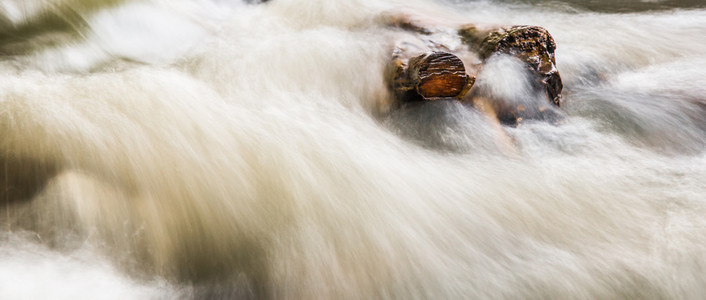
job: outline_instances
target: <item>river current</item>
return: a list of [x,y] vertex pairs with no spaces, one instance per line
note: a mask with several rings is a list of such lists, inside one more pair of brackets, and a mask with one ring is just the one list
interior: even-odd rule
[[[706,92],[706,9],[700,1],[656,1],[273,0],[260,4],[221,0],[3,0],[0,4],[0,167],[0,299],[469,299],[702,299],[706,294]],[[419,106],[399,107],[386,84],[385,74],[395,43],[407,33],[384,22],[391,16],[404,16],[431,24],[539,25],[547,28],[557,42],[556,61],[564,82],[563,124],[527,121],[518,127],[496,128],[474,108],[454,101],[438,101]],[[512,61],[499,59],[474,76],[495,93],[523,98],[525,75]],[[511,151],[497,143],[503,137],[511,142]]]

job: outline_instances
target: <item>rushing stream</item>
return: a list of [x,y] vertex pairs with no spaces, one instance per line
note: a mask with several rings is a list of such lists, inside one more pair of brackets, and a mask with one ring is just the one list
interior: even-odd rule
[[[702,299],[706,294],[706,23],[703,1],[658,1],[273,0],[260,4],[223,0],[1,0],[0,5],[0,168],[0,299],[379,299]],[[386,85],[385,72],[394,44],[406,33],[385,23],[385,16],[403,16],[451,27],[469,23],[493,25],[531,24],[546,27],[557,42],[556,62],[564,82],[563,125],[528,121],[520,126],[498,129],[471,106],[448,100],[400,108]],[[490,61],[476,81],[494,93],[523,98],[525,75],[511,60]],[[506,137],[511,150],[497,142]]]

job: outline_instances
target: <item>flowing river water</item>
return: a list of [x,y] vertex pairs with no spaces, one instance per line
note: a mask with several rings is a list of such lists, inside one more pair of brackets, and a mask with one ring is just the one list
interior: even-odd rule
[[[375,299],[701,299],[706,293],[706,11],[699,1],[590,1],[272,0],[262,5],[222,0],[52,0],[3,0],[0,4],[0,208],[0,299]],[[399,108],[385,82],[385,70],[402,29],[387,26],[384,16],[407,16],[451,26],[467,23],[508,25],[527,24],[546,27],[555,37],[557,66],[564,81],[563,125],[531,122],[501,130],[512,145],[510,152],[497,145],[501,134],[474,108],[450,100]],[[494,93],[524,97],[524,73],[510,61],[489,62],[477,79]]]

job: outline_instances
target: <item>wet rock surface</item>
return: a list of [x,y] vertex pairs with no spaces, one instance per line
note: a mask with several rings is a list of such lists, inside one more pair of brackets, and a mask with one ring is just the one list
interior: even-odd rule
[[391,86],[397,99],[402,103],[421,100],[456,99],[469,103],[475,103],[474,97],[485,97],[489,103],[497,102],[518,102],[518,99],[498,99],[477,89],[474,85],[476,77],[467,74],[475,75],[481,73],[491,57],[502,55],[507,55],[519,59],[526,67],[535,103],[527,105],[507,105],[500,103],[494,107],[497,119],[504,124],[517,125],[523,120],[529,119],[547,121],[555,124],[563,122],[563,114],[557,108],[561,106],[563,85],[560,75],[556,67],[555,51],[557,46],[551,34],[544,28],[537,26],[518,26],[481,28],[474,25],[464,25],[457,29],[423,23],[410,16],[386,16],[385,21],[389,26],[403,30],[415,38],[398,43],[393,53]]
[[407,60],[399,59],[395,61],[395,76],[393,82],[394,89],[397,96],[405,102],[419,100],[435,100],[447,98],[452,98],[459,99],[466,95],[473,85],[475,78],[467,74],[463,62],[454,54],[438,51],[437,52],[425,53]]
[[[484,60],[495,54],[505,54],[514,56],[525,62],[537,76],[537,81],[545,88],[547,97],[555,106],[561,106],[563,84],[556,66],[556,60],[555,56],[556,44],[553,38],[546,29],[536,26],[513,26],[501,28],[490,33],[483,39],[478,47],[480,57]],[[458,32],[470,36],[463,40],[470,43],[474,40],[467,29],[463,29]]]

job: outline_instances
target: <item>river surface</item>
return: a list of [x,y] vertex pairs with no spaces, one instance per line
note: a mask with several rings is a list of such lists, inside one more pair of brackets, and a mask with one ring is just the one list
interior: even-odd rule
[[[702,299],[706,294],[706,18],[703,1],[636,1],[272,0],[264,5],[222,0],[92,0],[3,0],[0,4],[0,166],[0,299],[535,299]],[[472,107],[448,100],[400,108],[391,95],[384,77],[394,47],[404,30],[387,25],[388,16],[405,16],[440,26],[529,24],[546,27],[557,42],[556,63],[564,82],[563,125],[528,121],[517,127],[496,127]],[[474,76],[493,93],[523,97],[524,72],[502,58]]]

